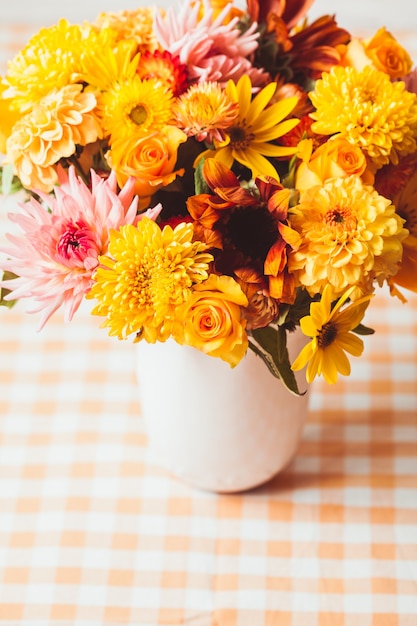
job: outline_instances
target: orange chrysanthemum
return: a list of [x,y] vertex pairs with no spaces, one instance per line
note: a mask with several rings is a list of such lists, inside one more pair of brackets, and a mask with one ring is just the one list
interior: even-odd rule
[[139,52],[152,51],[158,48],[158,42],[153,30],[153,9],[150,7],[140,7],[134,10],[125,10],[118,12],[105,12],[100,14],[95,23],[98,28],[103,29],[110,29],[116,33],[116,40],[135,39]]
[[203,82],[191,86],[176,102],[173,107],[173,115],[179,128],[183,129],[188,136],[193,136],[199,141],[222,141],[226,138],[224,131],[234,123],[238,115],[238,104],[228,96],[218,83]]

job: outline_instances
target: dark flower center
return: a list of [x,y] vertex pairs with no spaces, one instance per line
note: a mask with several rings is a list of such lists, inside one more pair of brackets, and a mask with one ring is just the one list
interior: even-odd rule
[[129,116],[133,123],[139,126],[143,124],[146,120],[148,116],[148,114],[144,106],[140,105],[136,105],[130,112]]
[[57,242],[57,254],[61,262],[71,265],[75,264],[83,264],[85,258],[91,254],[98,256],[99,252],[96,240],[94,234],[91,230],[88,225],[81,221],[74,222],[67,222],[64,226],[58,241]]
[[320,348],[324,348],[328,347],[332,343],[333,343],[337,336],[337,327],[331,322],[326,322],[320,330],[317,337],[317,343]]
[[328,226],[332,228],[339,229],[343,226],[343,230],[348,231],[354,231],[357,225],[357,221],[355,216],[349,208],[336,206],[328,211],[325,216],[325,221]]
[[231,146],[235,149],[239,149],[243,150],[249,147],[251,143],[254,139],[254,134],[248,132],[241,126],[233,126],[228,129],[227,133],[229,134]]
[[269,250],[277,240],[278,236],[277,222],[265,207],[237,207],[231,213],[229,219],[221,226],[225,250],[228,244],[233,247],[251,260],[264,262]]

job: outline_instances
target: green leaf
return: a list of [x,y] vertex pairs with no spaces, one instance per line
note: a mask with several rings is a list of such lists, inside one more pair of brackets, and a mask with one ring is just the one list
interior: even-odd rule
[[8,195],[17,191],[22,188],[22,186],[18,178],[14,174],[14,169],[12,164],[8,164],[0,168],[0,176],[1,182],[0,191],[2,195]]
[[310,314],[310,305],[313,300],[305,289],[299,288],[297,291],[295,302],[291,306],[287,308],[285,318],[285,322],[289,327],[293,327],[298,325],[301,318],[305,316]]
[[304,395],[305,392],[300,393],[295,375],[291,368],[287,346],[287,332],[285,328],[280,326],[276,327],[269,326],[264,328],[252,330],[252,337],[254,341],[249,341],[249,346],[257,355],[261,357],[271,373],[282,382],[289,391],[296,395]]
[[375,330],[362,324],[359,324],[358,326],[351,330],[355,333],[363,336],[367,335],[371,335],[375,333]]
[[281,379],[280,373],[271,355],[260,348],[256,344],[249,340],[249,346],[252,351],[263,360],[268,369],[273,376],[279,379]]
[[201,158],[198,163],[197,167],[195,169],[194,179],[195,191],[196,195],[204,193],[211,193],[211,191],[205,180],[203,176],[202,170],[205,158]]
[[[4,300],[5,296],[9,294],[10,292],[11,291],[3,287],[0,287],[0,306],[4,306],[11,309],[15,304],[17,300]],[[5,271],[3,274],[2,279],[3,280],[7,281],[17,277],[16,275],[10,272]]]

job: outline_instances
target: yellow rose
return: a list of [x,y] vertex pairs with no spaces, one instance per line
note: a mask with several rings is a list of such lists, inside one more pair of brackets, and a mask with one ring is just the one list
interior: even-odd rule
[[247,298],[236,281],[228,276],[210,275],[208,279],[202,283],[194,285],[191,297],[177,311],[177,323],[174,332],[174,337],[178,343],[192,346],[211,356],[218,357],[235,367],[246,353],[248,346],[248,340],[245,329],[246,322],[242,318],[241,307],[248,304]]
[[401,78],[408,74],[412,68],[412,60],[407,52],[398,42],[389,31],[382,26],[371,39],[364,41],[365,52],[374,64],[375,68],[388,74],[391,79]]
[[352,144],[342,137],[334,137],[318,147],[312,154],[308,162],[304,162],[300,163],[296,175],[296,188],[300,190],[304,190],[316,185],[321,185],[328,179],[337,177],[342,178],[353,175],[363,176],[366,170],[367,164],[366,159],[360,148],[356,145]]
[[111,168],[115,170],[119,186],[122,187],[132,175],[136,180],[135,191],[140,198],[139,203],[139,208],[144,209],[148,207],[151,198],[158,189],[169,184],[179,175],[183,175],[184,169],[174,170],[177,159],[177,153],[179,145],[187,140],[187,136],[181,130],[173,126],[167,126],[161,131],[138,139],[115,141],[106,156],[108,162]]

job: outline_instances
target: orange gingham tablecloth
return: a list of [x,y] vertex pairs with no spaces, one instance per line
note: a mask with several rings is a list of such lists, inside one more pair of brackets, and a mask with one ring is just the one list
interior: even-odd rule
[[[23,306],[0,311],[0,623],[9,626],[86,626],[184,624],[201,626],[417,626],[417,296],[406,306],[386,296],[374,299],[367,321],[377,327],[377,334],[367,339],[365,356],[354,360],[352,376],[331,387],[318,382],[311,390],[309,416],[298,455],[288,469],[268,484],[245,494],[219,495],[194,490],[148,462],[134,370],[134,345],[109,338],[96,319],[84,308],[68,326],[57,316],[38,334],[35,317],[23,313]],[[163,392],[163,381],[156,381],[156,392]]]
[[[195,490],[169,476],[148,460],[134,371],[134,345],[110,339],[84,307],[69,326],[57,315],[40,334],[36,332],[37,318],[26,314],[21,304],[11,311],[0,307],[0,624],[7,626],[151,626],[185,624],[193,626],[417,626],[417,296],[410,297],[407,307],[387,296],[374,298],[366,320],[378,333],[366,340],[365,356],[353,360],[353,375],[331,388],[318,381],[310,392],[310,413],[299,452],[292,464],[269,484],[242,495],[217,495]],[[37,26],[0,24],[0,64],[15,53]],[[155,388],[163,393],[163,381]]]

